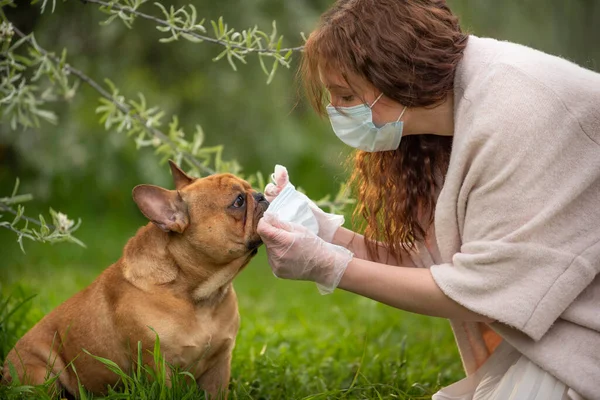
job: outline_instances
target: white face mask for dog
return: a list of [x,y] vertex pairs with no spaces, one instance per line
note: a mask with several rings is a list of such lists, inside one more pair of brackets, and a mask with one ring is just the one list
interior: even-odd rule
[[293,222],[303,226],[316,235],[319,230],[319,225],[309,205],[311,201],[307,196],[295,189],[294,185],[288,183],[276,198],[269,205],[267,212],[275,214],[280,220],[288,222]]

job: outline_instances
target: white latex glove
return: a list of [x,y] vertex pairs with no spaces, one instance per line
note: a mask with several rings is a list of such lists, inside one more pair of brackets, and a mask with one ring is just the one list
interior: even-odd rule
[[331,243],[337,230],[342,226],[345,220],[344,216],[335,214],[328,213],[319,208],[314,202],[310,201],[309,206],[318,223],[319,227],[318,236],[327,242]]
[[257,230],[267,248],[267,254],[269,263],[275,276],[287,279],[316,281],[320,294],[330,294],[337,287],[349,263],[353,257],[353,253],[341,246],[334,245],[323,240],[301,225],[290,222],[282,222],[274,215],[267,212],[259,222]]
[[279,165],[275,166],[274,174],[272,174],[271,179],[275,182],[267,184],[264,190],[264,194],[266,198],[269,202],[272,202],[289,182],[289,177],[286,167]]
[[[309,200],[309,206],[318,223],[319,227],[317,235],[327,242],[331,243],[336,232],[340,226],[342,226],[345,220],[343,215],[327,213],[321,209],[313,202]],[[287,168],[281,165],[276,165],[274,172],[271,177],[273,183],[267,184],[264,190],[265,196],[269,202],[272,202],[290,182]]]

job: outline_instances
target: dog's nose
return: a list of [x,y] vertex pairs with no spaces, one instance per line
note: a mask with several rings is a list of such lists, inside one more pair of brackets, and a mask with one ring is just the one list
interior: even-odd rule
[[254,193],[253,196],[256,202],[264,202],[269,203],[263,194],[264,193],[256,192],[258,193]]

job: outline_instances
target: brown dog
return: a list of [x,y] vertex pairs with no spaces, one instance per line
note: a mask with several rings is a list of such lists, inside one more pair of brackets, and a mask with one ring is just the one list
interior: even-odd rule
[[7,357],[3,374],[5,380],[10,380],[8,362],[14,364],[22,383],[41,384],[49,376],[58,375],[58,384],[74,396],[77,392],[77,377],[68,363],[74,362],[79,379],[85,388],[94,393],[105,393],[108,385],[115,385],[118,377],[102,364],[82,351],[112,360],[125,371],[131,371],[137,358],[137,342],[142,341],[144,363],[152,365],[152,351],[155,339],[153,328],[160,337],[161,349],[167,362],[188,370],[196,379],[197,384],[211,396],[226,396],[230,375],[231,355],[239,325],[237,299],[231,283],[234,278],[256,253],[261,241],[256,231],[256,225],[269,204],[261,194],[253,191],[248,183],[230,174],[219,174],[200,179],[191,178],[170,161],[176,190],[167,190],[156,186],[141,185],[134,188],[133,197],[143,214],[152,222],[141,228],[126,244],[122,257],[105,271],[89,286],[69,299],[46,316],[18,341]]

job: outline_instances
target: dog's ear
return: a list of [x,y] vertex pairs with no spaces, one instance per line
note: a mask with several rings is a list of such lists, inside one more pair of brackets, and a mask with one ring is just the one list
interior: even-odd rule
[[142,213],[152,222],[162,230],[166,232],[170,231],[183,233],[189,223],[189,216],[186,204],[181,197],[178,191],[165,189],[154,185],[138,185],[133,190],[133,198]]
[[171,169],[172,176],[175,184],[176,189],[179,190],[193,182],[195,178],[189,176],[182,170],[177,165],[173,160],[169,160],[169,164]]

